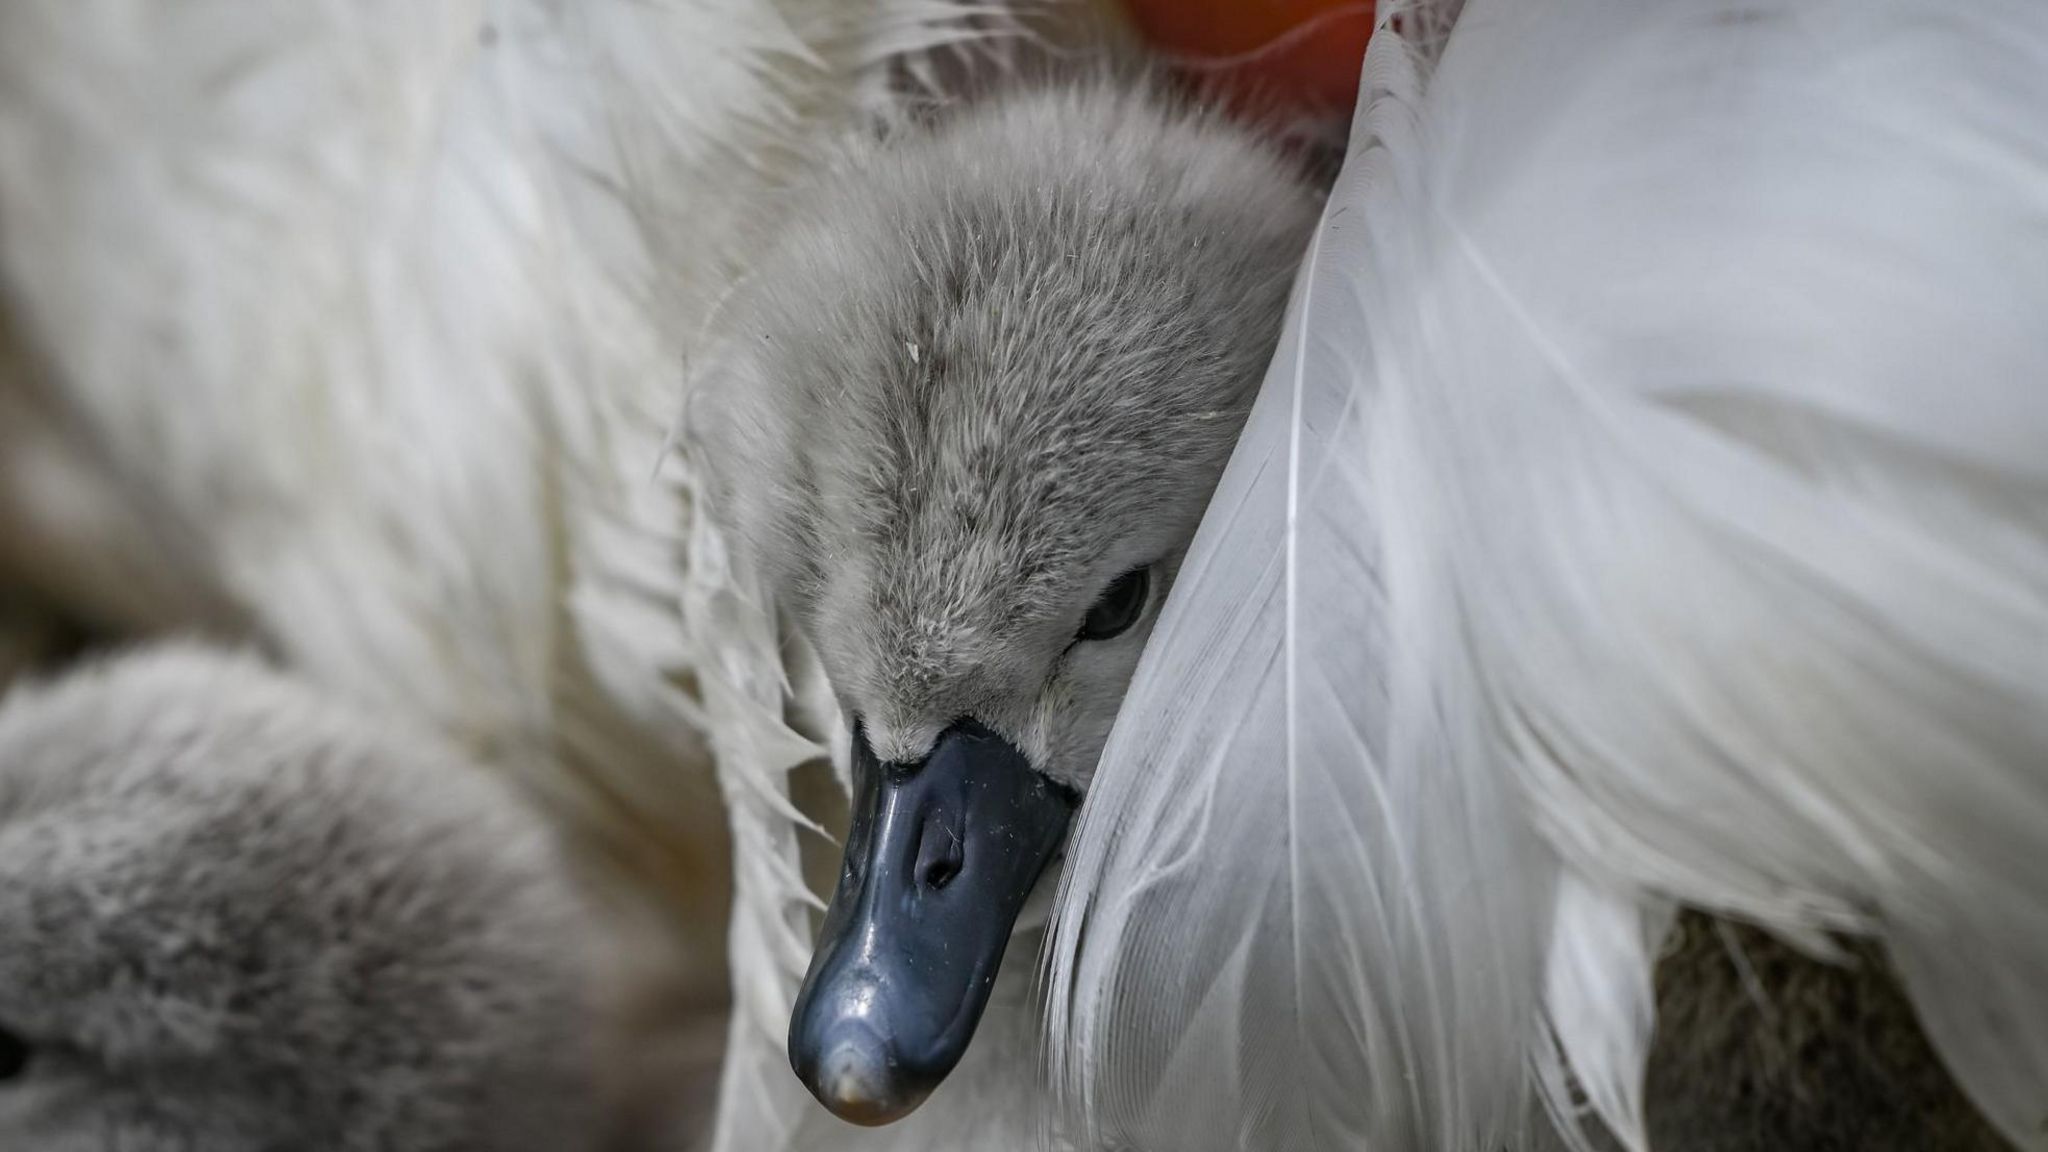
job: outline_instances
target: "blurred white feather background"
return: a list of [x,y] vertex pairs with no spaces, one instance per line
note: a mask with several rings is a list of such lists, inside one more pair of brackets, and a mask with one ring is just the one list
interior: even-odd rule
[[[997,58],[1054,5],[1030,0],[464,0],[286,3],[29,0],[0,12],[0,572],[76,616],[122,632],[200,626],[253,639],[321,685],[445,730],[532,789],[611,882],[597,885],[639,940],[649,980],[621,1010],[654,1020],[720,1018],[727,995],[727,912],[740,987],[733,1027],[765,1064],[727,1061],[726,1077],[771,1093],[761,1124],[809,1100],[789,1078],[780,1043],[810,933],[786,774],[823,753],[821,720],[798,720],[807,668],[704,535],[686,466],[659,467],[693,342],[772,212],[775,191],[843,133],[913,111],[953,49]],[[727,1147],[772,1147],[758,1131],[723,1136]],[[717,733],[723,786],[715,782],[706,733]]]

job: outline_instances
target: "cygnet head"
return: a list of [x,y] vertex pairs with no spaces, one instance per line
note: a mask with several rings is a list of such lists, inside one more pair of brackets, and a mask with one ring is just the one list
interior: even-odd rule
[[1270,355],[1319,198],[1302,169],[1249,129],[1136,88],[1096,82],[994,96],[925,128],[860,148],[806,196],[722,318],[736,351],[692,411],[690,427],[714,467],[714,507],[819,655],[853,736],[858,791],[842,876],[791,1028],[791,1060],[817,1096],[845,1119],[882,1124],[914,1109],[962,1055],[1019,911],[1063,841],[1167,591],[1234,445]]
[[125,658],[12,694],[0,706],[0,1148],[58,1152],[568,1152],[591,1147],[592,1010],[581,912],[547,835],[479,770],[421,737],[396,737],[379,719],[340,708],[246,660],[181,647]]

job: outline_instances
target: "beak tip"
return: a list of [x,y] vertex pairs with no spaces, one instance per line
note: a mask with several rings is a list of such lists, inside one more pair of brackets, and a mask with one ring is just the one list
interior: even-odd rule
[[882,1126],[903,1118],[922,1104],[929,1090],[918,1090],[897,1066],[883,1042],[863,1027],[844,1028],[817,1047],[822,1053],[809,1068],[798,1068],[799,1075],[817,1100],[838,1118],[862,1126]]
[[1049,784],[1012,745],[969,719],[950,727],[923,762],[885,771],[856,727],[856,794],[847,854],[865,865],[843,871],[791,1017],[788,1051],[795,1074],[821,1104],[845,1122],[868,1126],[888,1125],[918,1109],[960,1060],[981,1014],[1020,910],[1066,833],[1075,801]]

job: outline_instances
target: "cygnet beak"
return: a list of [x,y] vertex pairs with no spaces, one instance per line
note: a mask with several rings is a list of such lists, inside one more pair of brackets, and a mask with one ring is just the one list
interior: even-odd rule
[[893,1123],[918,1107],[962,1058],[985,1007],[1016,918],[1066,834],[1079,797],[1035,771],[1021,752],[983,725],[964,719],[945,731],[922,763],[883,765],[855,726],[855,799],[842,872],[791,1022],[788,1046],[793,1068],[815,1096],[841,1119],[869,1126]]

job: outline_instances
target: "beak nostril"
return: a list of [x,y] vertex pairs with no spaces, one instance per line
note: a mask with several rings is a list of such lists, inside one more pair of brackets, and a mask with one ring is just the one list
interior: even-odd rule
[[923,890],[935,892],[943,889],[957,877],[964,867],[964,838],[941,818],[932,818],[924,826],[915,867],[917,882]]
[[960,872],[960,863],[951,857],[929,863],[924,870],[922,878],[924,886],[931,890],[943,890]]

